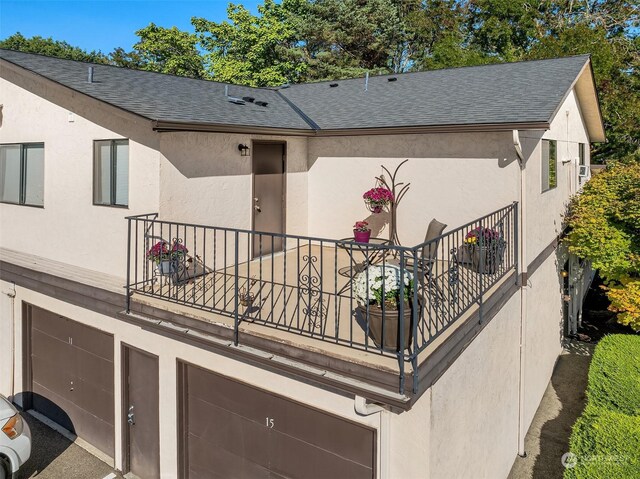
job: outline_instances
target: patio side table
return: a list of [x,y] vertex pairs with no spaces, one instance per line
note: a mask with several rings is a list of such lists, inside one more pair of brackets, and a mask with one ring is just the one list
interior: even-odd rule
[[368,243],[364,243],[356,242],[354,237],[340,239],[337,243],[338,248],[345,250],[350,255],[351,265],[340,268],[337,272],[342,276],[351,278],[365,269],[368,264],[375,264],[382,261],[388,249],[384,247],[390,244],[390,240],[385,238],[371,237]]

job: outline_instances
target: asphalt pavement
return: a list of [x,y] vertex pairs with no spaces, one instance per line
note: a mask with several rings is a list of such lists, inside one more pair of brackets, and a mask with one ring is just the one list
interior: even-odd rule
[[27,413],[21,413],[31,429],[32,437],[32,451],[29,459],[14,477],[14,479],[25,479],[29,478],[46,479],[85,479],[122,478],[123,476],[114,471],[113,468],[57,432]]

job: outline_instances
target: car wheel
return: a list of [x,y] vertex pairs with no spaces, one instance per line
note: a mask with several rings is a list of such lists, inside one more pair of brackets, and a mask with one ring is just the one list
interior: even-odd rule
[[12,475],[11,469],[11,465],[6,457],[0,457],[0,479],[11,479]]

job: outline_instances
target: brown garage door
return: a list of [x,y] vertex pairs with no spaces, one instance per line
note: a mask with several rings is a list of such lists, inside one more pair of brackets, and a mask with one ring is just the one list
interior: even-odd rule
[[309,407],[269,392],[246,385],[192,365],[181,363],[179,386],[182,392],[180,404],[181,424],[181,476],[191,479],[210,478],[346,478],[351,479],[375,477],[376,437],[375,430]]
[[25,343],[25,390],[30,386],[31,393],[26,398],[26,407],[34,409],[77,435],[110,456],[114,456],[114,399],[113,336],[46,310],[26,304]]

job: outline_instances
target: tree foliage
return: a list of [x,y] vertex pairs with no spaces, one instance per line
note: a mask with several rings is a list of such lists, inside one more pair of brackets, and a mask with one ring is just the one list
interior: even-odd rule
[[258,7],[259,15],[254,15],[241,5],[229,4],[227,12],[229,21],[215,22],[202,18],[192,18],[192,23],[201,45],[205,52],[204,58],[207,70],[212,77],[219,81],[257,86],[278,85],[298,81],[307,66],[301,59],[296,49],[297,37],[292,18],[303,3],[297,0],[284,0],[279,4],[272,0],[266,0]]
[[617,312],[619,321],[640,330],[640,230],[640,163],[626,165],[618,163],[595,177],[585,185],[583,193],[573,199],[568,218],[569,233],[566,239],[570,251],[583,258],[589,259],[607,283],[607,294],[612,303],[611,310]]
[[94,51],[88,52],[78,47],[73,46],[66,42],[38,36],[27,38],[18,32],[10,36],[0,42],[0,48],[38,54],[55,57],[79,61],[98,63],[108,63],[108,57],[98,51]]
[[136,31],[139,41],[135,44],[132,52],[126,53],[121,49],[116,49],[111,55],[111,61],[121,66],[134,67],[146,70],[195,78],[203,78],[207,77],[204,67],[204,61],[197,47],[198,41],[196,35],[179,30],[175,26],[171,28],[163,28],[151,23],[146,27]]

